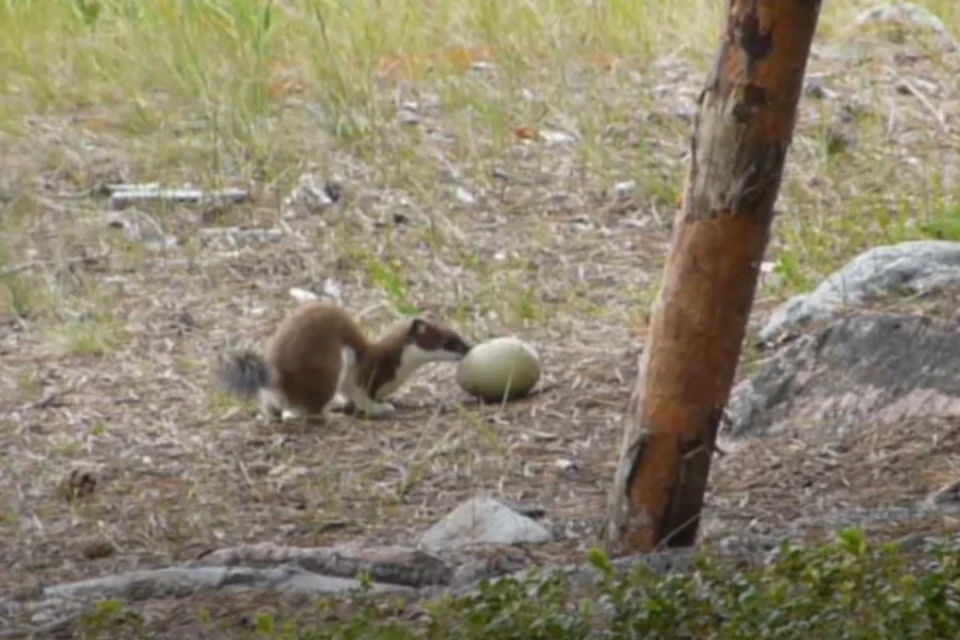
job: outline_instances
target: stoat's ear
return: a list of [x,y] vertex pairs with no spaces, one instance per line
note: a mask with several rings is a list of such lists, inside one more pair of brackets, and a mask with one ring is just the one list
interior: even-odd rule
[[416,317],[411,321],[408,337],[413,340],[425,334],[427,330],[427,324],[422,318]]

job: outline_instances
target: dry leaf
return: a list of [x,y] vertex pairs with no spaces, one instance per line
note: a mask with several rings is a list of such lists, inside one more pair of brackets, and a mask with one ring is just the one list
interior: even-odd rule
[[515,136],[523,140],[534,140],[539,138],[539,134],[536,128],[526,125],[522,125],[514,128],[513,132]]
[[444,49],[443,56],[446,62],[461,72],[468,71],[476,62],[488,60],[487,51],[483,47],[477,46],[455,46]]
[[594,66],[597,70],[605,72],[612,70],[616,62],[616,58],[613,54],[607,53],[595,53],[588,55],[588,59],[589,63]]

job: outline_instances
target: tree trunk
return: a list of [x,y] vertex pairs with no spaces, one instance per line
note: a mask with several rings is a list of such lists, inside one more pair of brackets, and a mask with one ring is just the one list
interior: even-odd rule
[[714,67],[700,96],[691,143],[691,161],[680,209],[676,215],[662,285],[651,312],[650,330],[640,365],[640,373],[627,411],[620,462],[611,496],[608,541],[611,556],[650,551],[659,546],[687,546],[694,545],[717,431],[731,388],[769,234],[787,150],[790,145],[806,64],[820,9],[820,0],[728,0],[727,17]]

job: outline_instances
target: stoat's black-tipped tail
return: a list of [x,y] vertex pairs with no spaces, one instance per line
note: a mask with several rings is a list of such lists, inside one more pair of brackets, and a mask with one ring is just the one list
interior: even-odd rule
[[270,368],[263,356],[256,352],[247,350],[228,354],[222,361],[218,374],[218,378],[221,384],[226,390],[243,397],[251,397],[270,383]]

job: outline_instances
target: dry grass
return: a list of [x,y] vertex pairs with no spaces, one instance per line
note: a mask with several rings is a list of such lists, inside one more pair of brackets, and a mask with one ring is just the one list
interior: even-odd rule
[[785,531],[818,539],[838,528],[858,525],[881,537],[954,533],[960,530],[960,521],[955,510],[941,511],[920,506],[929,495],[957,481],[956,470],[960,455],[960,423],[956,418],[909,419],[877,427],[828,442],[810,430],[737,443],[727,464],[721,462],[713,475],[714,493],[709,505],[712,535],[736,531],[778,536]]
[[[721,3],[557,2],[274,2],[269,27],[253,3],[102,2],[96,18],[77,10],[90,4],[53,0],[43,3],[1,3],[0,200],[0,584],[14,586],[170,563],[214,546],[261,540],[316,546],[343,539],[400,540],[424,528],[460,500],[481,491],[544,507],[563,536],[549,553],[568,554],[589,545],[614,469],[620,423],[666,245],[674,200],[685,170],[689,116],[709,57]],[[904,40],[848,28],[861,2],[828,2],[808,82],[825,87],[827,96],[806,95],[782,193],[771,259],[777,266],[759,294],[757,313],[810,284],[867,246],[931,234],[960,236],[956,194],[960,57],[910,35]],[[255,423],[252,409],[218,393],[210,380],[217,356],[235,344],[261,342],[291,305],[289,287],[337,291],[374,331],[408,308],[432,311],[478,339],[514,332],[538,346],[552,391],[500,410],[466,404],[446,366],[431,368],[398,396],[404,413],[393,421],[336,420],[326,429],[266,428]],[[111,227],[101,187],[117,181],[249,186],[255,202],[225,209],[151,208],[121,214],[139,226],[139,235]],[[282,216],[281,199],[307,169],[342,182],[344,198],[319,215]],[[62,476],[75,464],[91,465],[99,484],[91,497],[66,503],[55,490]],[[229,227],[278,229],[276,238],[244,241],[240,232],[199,233]],[[950,25],[960,24],[955,2],[925,2]],[[570,142],[528,139],[537,132],[567,132]],[[860,50],[856,65],[829,53]],[[147,241],[175,237],[170,247]]]

